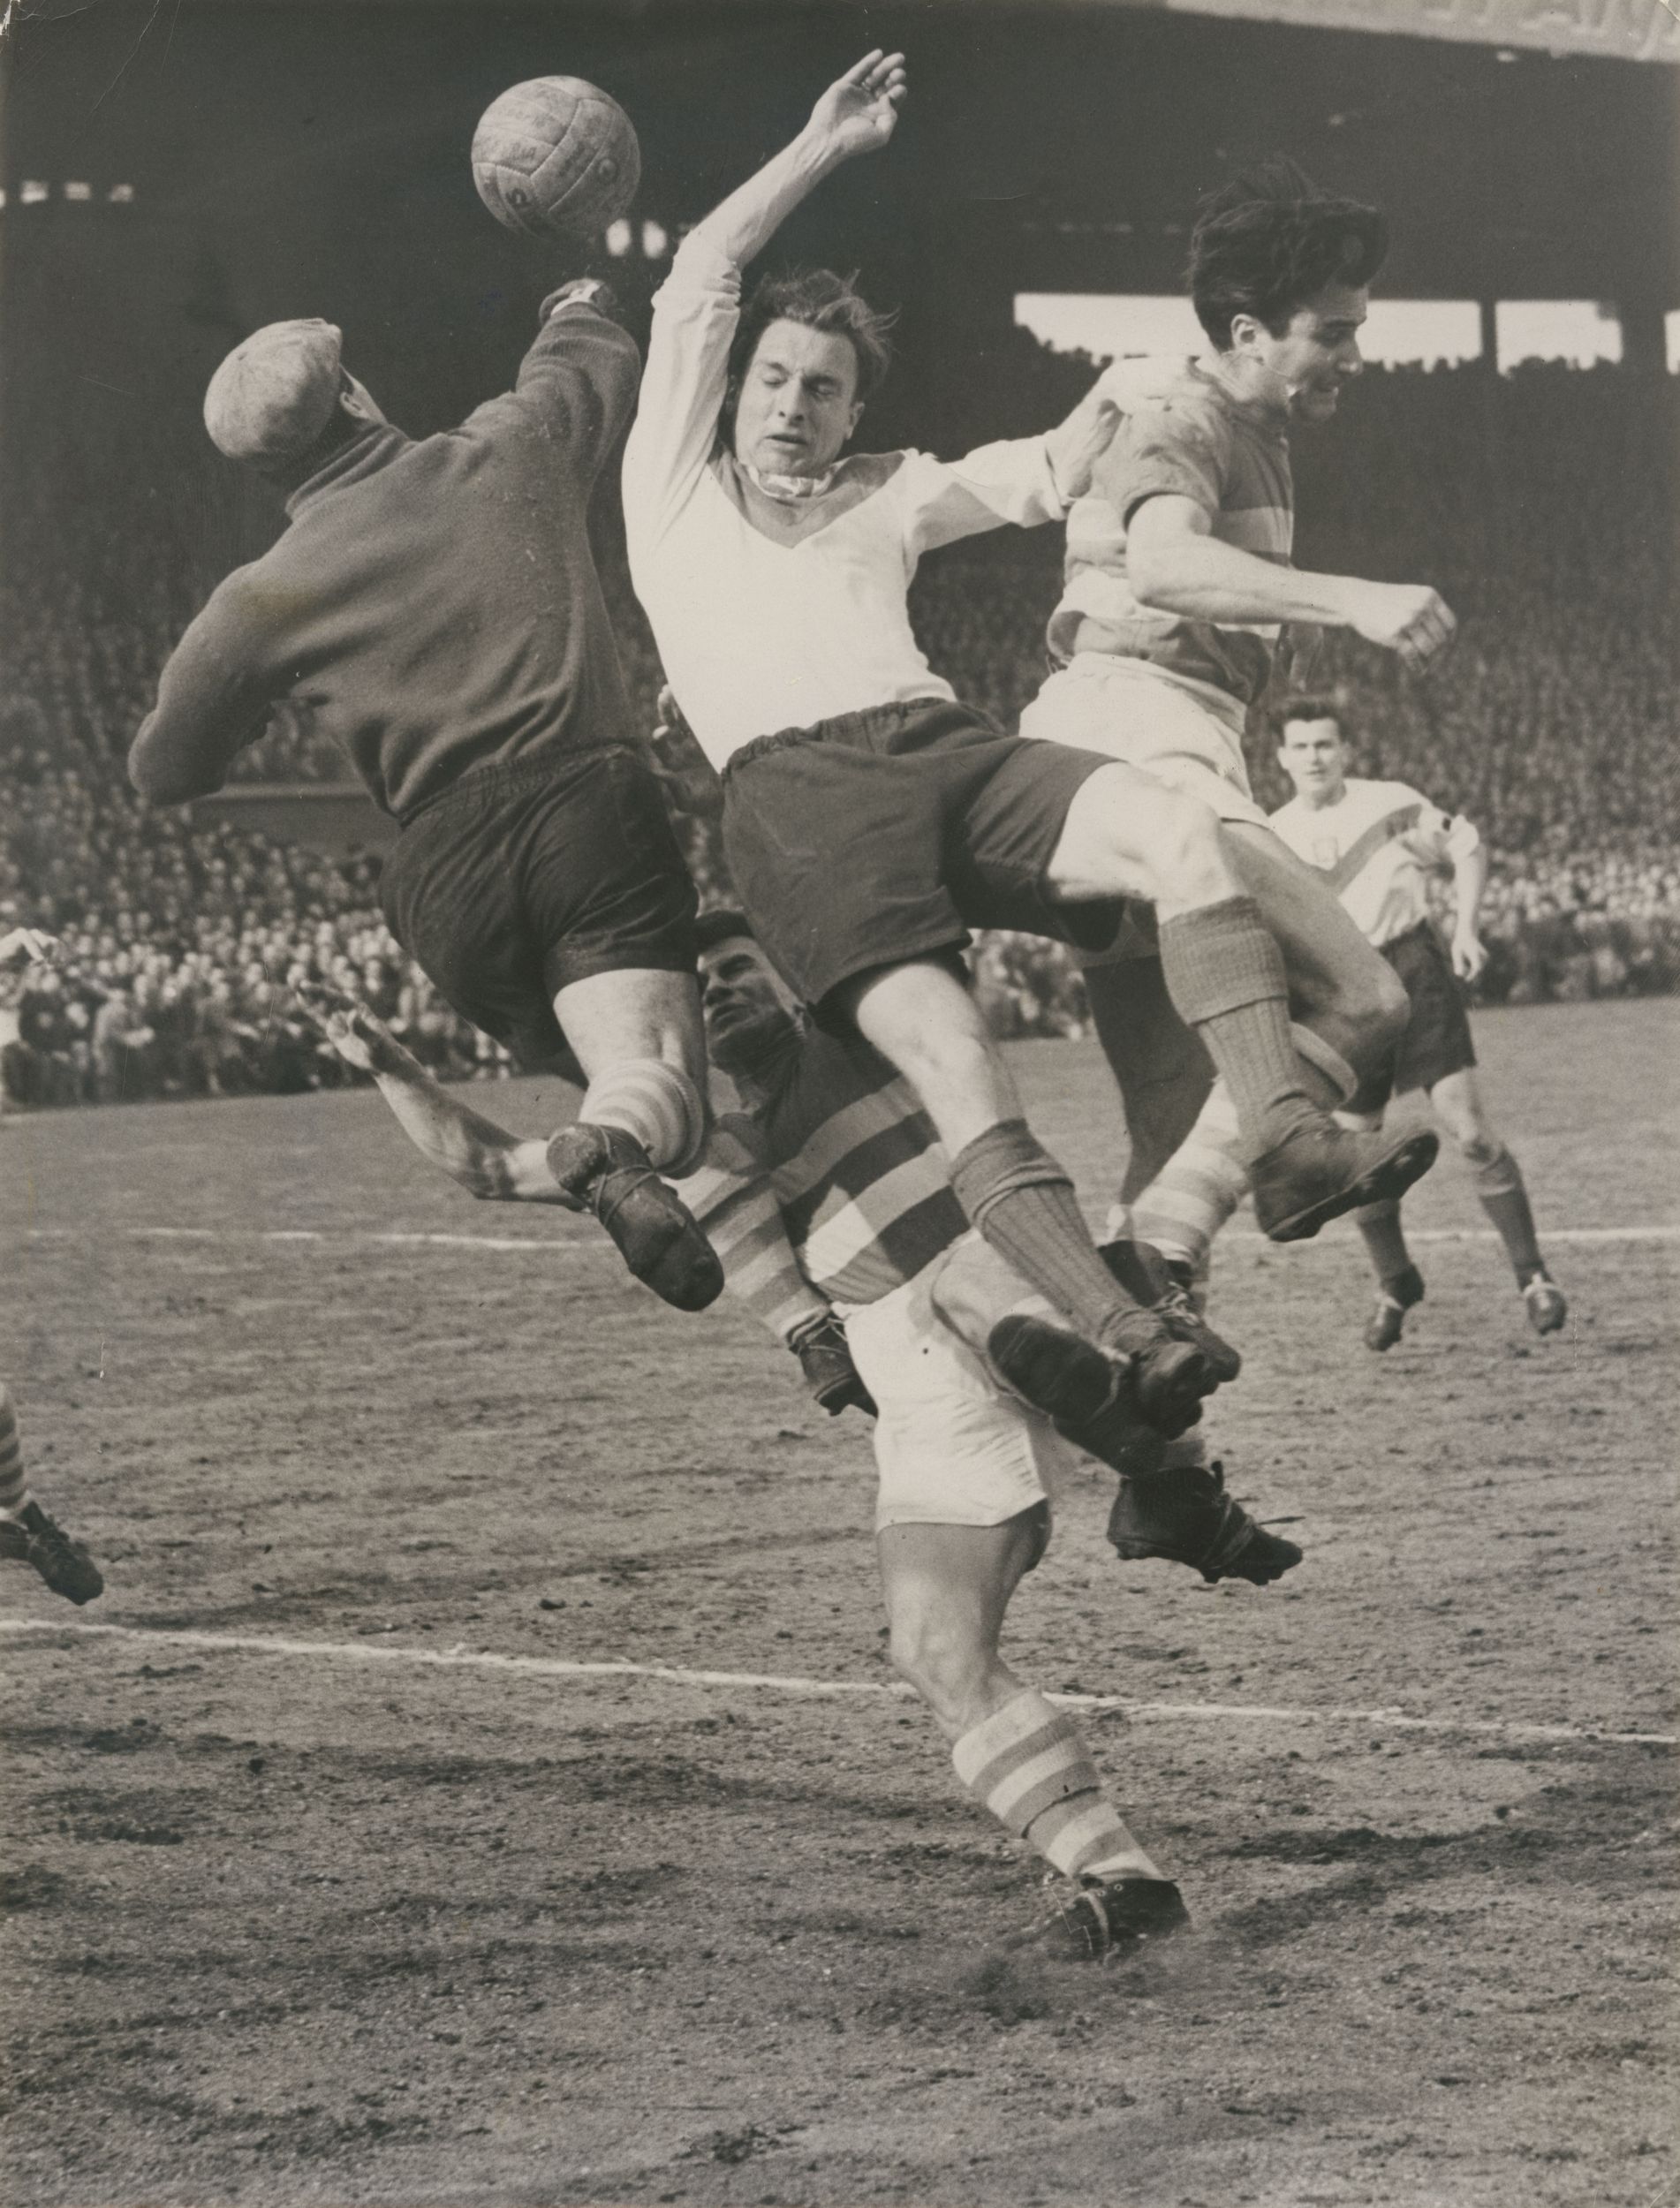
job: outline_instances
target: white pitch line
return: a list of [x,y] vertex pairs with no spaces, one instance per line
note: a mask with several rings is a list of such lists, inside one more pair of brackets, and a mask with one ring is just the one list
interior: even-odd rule
[[[624,1660],[588,1660],[508,1655],[457,1646],[435,1650],[361,1641],[347,1644],[79,1622],[0,1618],[0,1634],[118,1638],[160,1645],[306,1660],[411,1665],[435,1669],[473,1669],[544,1678],[642,1678],[677,1685],[754,1690],[816,1698],[861,1697],[913,1698],[913,1690],[901,1682],[824,1681],[793,1675],[708,1670]],[[1095,1711],[1113,1710],[1138,1719],[1299,1724],[1344,1723],[1434,1734],[1489,1735],[1512,1739],[1680,1746],[1680,1735],[1510,1720],[1419,1717],[1391,1708],[1369,1709],[1135,1701],[1123,1697],[1077,1692],[1049,1692],[1047,1699],[1066,1706]]]
[[[121,1230],[127,1239],[200,1243],[323,1245],[431,1246],[487,1251],[601,1256],[610,1253],[612,1246],[605,1238],[581,1231],[549,1236],[502,1236],[443,1231],[281,1229],[230,1229],[169,1226],[145,1226]],[[1596,1228],[1547,1229],[1547,1242],[1565,1244],[1662,1244],[1680,1242],[1680,1222]],[[1415,1244],[1485,1244],[1500,1240],[1493,1229],[1416,1229],[1407,1227],[1408,1240]],[[31,1242],[58,1242],[78,1238],[72,1229],[30,1228],[26,1238]],[[1228,1230],[1222,1241],[1269,1248],[1268,1238],[1252,1230]]]

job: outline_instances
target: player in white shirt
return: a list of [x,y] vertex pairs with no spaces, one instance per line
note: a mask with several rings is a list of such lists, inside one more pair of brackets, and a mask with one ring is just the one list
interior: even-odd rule
[[883,323],[844,280],[827,271],[764,284],[742,308],[741,273],[818,182],[847,160],[888,142],[906,89],[902,57],[874,52],[822,95],[800,136],[689,233],[657,299],[639,412],[622,468],[630,566],[681,711],[724,786],[724,853],[759,942],[817,1019],[855,1027],[915,1085],[952,1160],[952,1183],[968,1218],[1086,1336],[1136,1362],[1131,1382],[1146,1418],[1176,1432],[1216,1381],[1201,1350],[1123,1296],[1096,1255],[1066,1174],[1033,1138],[958,964],[971,926],[1015,927],[1101,948],[1115,937],[1117,897],[1155,906],[1167,986],[1231,1085],[1265,1227],[1276,1239],[1302,1239],[1340,1212],[1408,1184],[1434,1149],[1338,1128],[1311,1094],[1291,1038],[1283,960],[1232,866],[1213,809],[1131,766],[1060,745],[1011,738],[957,699],[916,646],[906,595],[921,553],[987,528],[1060,520],[1114,430],[1118,408],[1100,389],[1046,436],[992,444],[949,465],[916,451],[841,457],[887,358]]
[[[1543,1336],[1563,1327],[1568,1305],[1542,1260],[1521,1170],[1488,1116],[1479,1084],[1461,984],[1474,982],[1487,961],[1476,924],[1488,866],[1479,832],[1468,820],[1446,814],[1407,783],[1350,778],[1339,708],[1330,699],[1305,696],[1283,710],[1278,758],[1297,795],[1271,816],[1271,828],[1305,862],[1323,874],[1359,929],[1389,961],[1406,988],[1412,1007],[1392,1084],[1396,1093],[1419,1088],[1475,1175],[1479,1199],[1504,1244],[1533,1329]],[[1401,1338],[1406,1312],[1425,1296],[1424,1282],[1404,1243],[1397,1201],[1365,1207],[1356,1214],[1381,1285],[1365,1341],[1374,1350],[1387,1350]],[[1428,879],[1447,869],[1452,875],[1456,911],[1449,954],[1429,916]]]

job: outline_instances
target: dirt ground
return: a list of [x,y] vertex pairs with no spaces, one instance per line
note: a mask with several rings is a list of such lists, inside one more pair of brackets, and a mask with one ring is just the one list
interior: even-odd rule
[[[1482,1017],[1487,1077],[1574,1310],[1563,1336],[1536,1342],[1489,1240],[1419,1239],[1430,1297],[1388,1358],[1359,1346],[1367,1285],[1350,1233],[1289,1252],[1233,1234],[1222,1258],[1218,1309],[1250,1364],[1211,1422],[1234,1490],[1302,1540],[1308,1561],[1268,1592],[1116,1561],[1101,1538],[1110,1479],[1093,1468],[1013,1613],[1010,1655],[1041,1686],[1093,1698],[1088,1734],[1142,1837],[1182,1880],[1195,1924],[1141,1964],[1101,1969],[1011,1960],[999,1945],[1044,1905],[1034,1866],[962,1797],[932,1724],[890,1688],[874,1577],[867,1430],[808,1408],[791,1364],[732,1311],[683,1320],[629,1283],[584,1221],[474,1206],[420,1164],[369,1093],[45,1115],[0,1125],[0,1368],[18,1391],[36,1488],[96,1548],[110,1588],[82,1614],[5,1568],[4,2198],[34,2204],[464,2203],[927,2204],[1654,2208],[1674,2201],[1674,1298],[1675,1078],[1674,1008],[1616,1002]],[[1034,1118],[1099,1203],[1116,1123],[1091,1050],[1044,1043],[1018,1054]],[[1483,1229],[1463,1167],[1446,1159],[1410,1207],[1421,1235]],[[474,1099],[533,1131],[569,1098],[525,1082]]]

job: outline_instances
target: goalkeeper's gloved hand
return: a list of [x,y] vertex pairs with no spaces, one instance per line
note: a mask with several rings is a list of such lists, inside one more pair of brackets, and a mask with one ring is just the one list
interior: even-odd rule
[[853,1406],[871,1416],[877,1416],[877,1406],[861,1380],[851,1359],[844,1327],[837,1317],[829,1313],[808,1323],[789,1343],[798,1359],[808,1390],[831,1418]]

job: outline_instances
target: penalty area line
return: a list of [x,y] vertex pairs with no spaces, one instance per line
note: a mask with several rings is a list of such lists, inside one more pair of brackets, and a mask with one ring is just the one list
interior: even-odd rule
[[[0,1618],[0,1635],[80,1637],[278,1659],[481,1672],[547,1679],[644,1680],[687,1687],[733,1689],[809,1698],[913,1698],[913,1690],[903,1682],[821,1680],[794,1675],[714,1670],[624,1660],[575,1660],[503,1654],[458,1646],[435,1650],[360,1641],[349,1644],[80,1622]],[[1434,1735],[1488,1736],[1515,1740],[1680,1746],[1680,1735],[1506,1720],[1416,1716],[1391,1708],[1321,1707],[1135,1700],[1125,1697],[1072,1691],[1047,1693],[1047,1700],[1072,1709],[1118,1713],[1134,1720],[1169,1722],[1184,1720],[1261,1724],[1350,1724]]]

